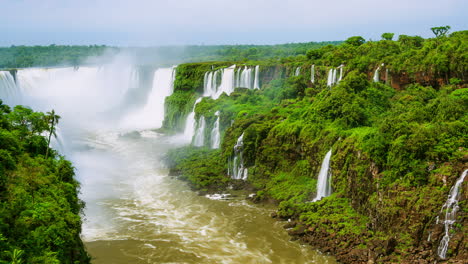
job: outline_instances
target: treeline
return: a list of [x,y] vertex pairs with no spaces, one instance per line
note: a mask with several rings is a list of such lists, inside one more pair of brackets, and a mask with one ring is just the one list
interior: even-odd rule
[[78,66],[86,62],[87,58],[89,57],[102,55],[104,52],[109,50],[115,52],[115,48],[104,46],[93,45],[91,46],[73,46],[52,45],[48,46],[22,46],[0,47],[0,68],[15,68],[38,67],[63,66]]
[[51,137],[55,132],[55,127],[59,117],[53,111],[46,114],[21,106],[17,106],[13,109],[6,105],[0,100],[0,263],[41,263],[45,264],[56,263],[89,263],[90,259],[80,238],[81,228],[81,214],[84,204],[78,197],[79,184],[74,177],[74,169],[71,163],[63,158],[54,150],[49,147]]
[[201,45],[177,46],[143,47],[111,47],[102,45],[80,46],[64,46],[60,45],[40,46],[22,46],[0,47],[0,68],[15,68],[38,67],[65,66],[77,66],[96,63],[103,63],[111,61],[114,55],[120,52],[130,56],[133,63],[143,65],[161,65],[178,64],[184,62],[194,62],[218,60],[234,61],[255,60],[276,60],[286,57],[294,57],[300,55],[305,56],[308,50],[315,49],[329,45],[338,45],[341,41],[334,41],[332,42],[321,42],[295,43],[276,45],[221,45],[213,46],[209,45],[205,46]]

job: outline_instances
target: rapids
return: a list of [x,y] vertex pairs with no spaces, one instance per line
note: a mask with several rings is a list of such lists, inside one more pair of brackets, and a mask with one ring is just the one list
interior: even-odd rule
[[[22,102],[38,111],[49,111],[53,109],[62,117],[58,129],[58,137],[54,145],[76,166],[76,176],[81,184],[81,198],[86,204],[82,229],[82,238],[93,259],[93,263],[324,263],[335,263],[333,258],[324,256],[308,247],[292,241],[280,222],[270,218],[273,207],[253,205],[239,197],[223,195],[199,196],[184,183],[169,175],[162,159],[168,149],[190,143],[187,135],[166,136],[153,131],[160,126],[164,117],[163,99],[173,93],[174,67],[149,70],[119,65],[109,65],[100,67],[40,69],[18,69],[15,84],[9,72],[2,72],[0,80],[0,98],[8,98],[7,103]],[[190,138],[194,134],[194,119],[188,129]],[[224,71],[233,75],[234,70],[229,68]]]

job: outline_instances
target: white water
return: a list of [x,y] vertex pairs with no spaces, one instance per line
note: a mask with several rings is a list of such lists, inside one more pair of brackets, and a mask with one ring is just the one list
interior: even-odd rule
[[255,72],[254,85],[254,89],[260,89],[260,68],[258,64],[255,68]]
[[380,80],[379,71],[380,73],[380,67],[379,67],[375,70],[373,78],[373,82],[379,82]]
[[[207,73],[205,73],[204,88],[204,92],[203,96],[210,97],[214,99],[218,99],[223,93],[230,95],[234,90],[235,79],[234,76],[235,69],[235,65],[229,67],[215,71]],[[221,74],[221,81],[218,86],[218,75]]]
[[315,81],[315,65],[312,65],[311,68],[311,82],[314,83]]
[[[225,93],[229,95],[233,92],[235,88],[260,89],[259,71],[259,67],[258,65],[253,68],[246,66],[242,66],[236,69],[236,65],[232,65],[232,66],[214,71],[206,72],[204,76],[204,90],[203,97],[210,97],[214,99],[218,99],[221,94]],[[221,76],[219,81],[218,82],[219,76]]]
[[15,81],[13,77],[9,71],[0,71],[0,97],[3,101],[3,103],[11,106],[22,103],[21,102],[21,98],[20,91],[17,87]]
[[334,80],[333,75],[334,69],[330,69],[328,73],[327,82],[327,86],[330,87],[334,84]]
[[338,67],[340,71],[339,79],[338,77],[337,83],[338,83],[342,80],[343,76],[343,71],[344,65],[341,65]]
[[301,67],[297,67],[295,71],[295,76],[299,76],[300,74]]
[[221,141],[220,138],[220,113],[218,110],[215,114],[217,117],[212,130],[211,133],[211,148],[214,149],[218,149],[220,146]]
[[448,198],[444,205],[442,206],[441,213],[445,213],[445,218],[443,222],[445,234],[441,240],[437,252],[441,259],[445,259],[447,253],[449,242],[450,242],[452,226],[456,221],[456,215],[459,209],[458,202],[460,198],[461,192],[461,188],[468,171],[468,169],[464,171],[461,176],[460,176],[452,187],[448,196]]
[[197,122],[197,128],[194,137],[193,141],[193,145],[197,147],[201,147],[204,146],[204,143],[206,123],[204,116],[201,116]]
[[144,107],[128,114],[121,122],[121,128],[129,130],[142,130],[161,127],[164,119],[165,111],[164,99],[173,93],[173,86],[175,75],[175,67],[170,68],[162,68],[158,69],[154,72],[152,88],[146,103]]
[[229,167],[228,171],[228,175],[230,175],[232,179],[241,180],[246,180],[248,176],[248,169],[244,166],[243,151],[243,142],[244,132],[238,139],[233,149],[234,155],[228,167]]
[[201,97],[196,100],[192,109],[192,112],[187,116],[185,126],[183,137],[183,141],[188,143],[192,142],[196,127],[195,114],[195,110],[196,106],[203,98]]
[[327,197],[331,195],[331,173],[329,168],[330,164],[331,154],[332,156],[332,151],[330,148],[330,151],[326,154],[324,159],[322,163],[318,178],[317,187],[317,192],[316,196],[313,200],[314,202],[317,201],[321,200],[323,197]]

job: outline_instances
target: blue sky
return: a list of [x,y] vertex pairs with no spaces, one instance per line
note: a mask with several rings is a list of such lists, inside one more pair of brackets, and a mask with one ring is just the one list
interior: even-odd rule
[[196,44],[266,44],[330,40],[342,40],[354,35],[359,35],[367,39],[379,39],[382,32],[432,37],[430,27],[450,25],[453,31],[468,29],[468,0],[390,0],[385,1],[365,0],[215,0],[20,0],[0,0],[1,13],[0,20],[0,46],[19,45],[80,44],[102,44],[124,46],[140,46]]

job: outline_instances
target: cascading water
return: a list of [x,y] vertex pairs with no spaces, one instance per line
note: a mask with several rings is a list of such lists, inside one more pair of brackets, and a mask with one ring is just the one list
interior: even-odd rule
[[14,78],[9,71],[0,71],[0,97],[3,101],[3,103],[12,106],[18,104],[20,104],[21,100],[21,96],[20,91],[17,87]]
[[324,159],[322,163],[318,178],[317,187],[317,192],[316,196],[313,200],[313,202],[321,200],[323,197],[327,197],[331,195],[332,190],[331,189],[331,173],[329,169],[331,156],[332,155],[332,151],[330,148],[330,151],[326,154]]
[[220,113],[218,110],[215,114],[217,117],[212,130],[211,133],[211,148],[214,149],[218,149],[220,146]]
[[328,73],[327,82],[327,86],[330,87],[334,84],[333,74],[334,70],[335,69],[330,69]]
[[342,79],[343,75],[343,71],[344,65],[341,65],[338,67],[340,71],[339,79],[338,77],[337,83],[339,83]]
[[201,147],[204,146],[205,130],[206,126],[206,122],[204,116],[201,116],[198,121],[197,124],[197,129],[195,133],[193,141],[193,145],[197,147]]
[[195,133],[196,126],[195,115],[195,110],[196,106],[203,98],[201,97],[196,100],[192,109],[192,112],[187,116],[185,126],[183,137],[184,138],[184,142],[192,142],[193,137]]
[[373,78],[373,82],[378,82],[380,81],[379,70],[380,72],[380,67],[379,67],[375,70]]
[[312,65],[311,68],[311,82],[314,83],[315,81],[315,65]]
[[456,223],[456,215],[459,208],[458,203],[460,197],[461,191],[460,187],[461,187],[467,174],[468,169],[464,171],[461,176],[460,176],[452,187],[448,196],[448,198],[444,205],[442,206],[441,213],[445,213],[445,218],[443,222],[445,234],[441,240],[437,252],[441,259],[445,259],[447,253],[449,242],[450,242],[452,226]]
[[295,76],[299,76],[300,75],[301,67],[297,67],[295,71]]
[[260,68],[258,64],[255,68],[254,86],[254,89],[260,89]]
[[169,96],[173,93],[173,87],[175,71],[176,67],[172,67],[170,68],[159,68],[154,72],[152,88],[144,107],[128,114],[121,122],[121,127],[124,128],[137,129],[141,130],[155,128],[160,128],[162,125],[165,113],[165,105],[164,107],[165,98]]
[[242,134],[238,139],[235,146],[234,147],[234,155],[229,165],[228,175],[230,175],[232,179],[241,180],[246,180],[248,176],[248,169],[244,166],[243,153],[243,141],[244,133],[242,133]]
[[[343,71],[344,65],[340,65],[339,67],[335,68],[331,68],[329,71],[327,81],[327,85],[328,87],[332,87],[333,85],[337,84],[342,80],[343,76]],[[339,74],[340,74],[337,78],[337,69],[341,70],[340,71]]]

